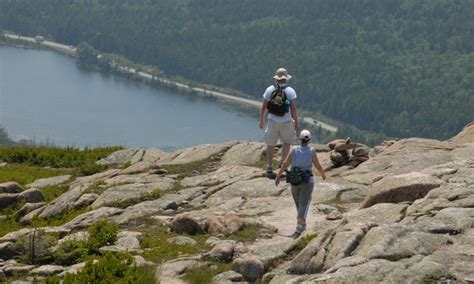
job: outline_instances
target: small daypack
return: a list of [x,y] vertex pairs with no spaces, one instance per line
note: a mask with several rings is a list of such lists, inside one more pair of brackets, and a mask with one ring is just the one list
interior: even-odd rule
[[310,179],[312,175],[312,172],[308,170],[303,171],[299,168],[297,167],[293,167],[291,171],[287,171],[286,178],[286,182],[289,183],[293,185],[298,185],[302,183],[309,183]]
[[289,107],[290,103],[286,95],[285,90],[286,86],[280,86],[278,83],[272,92],[268,104],[267,108],[269,112],[270,113],[277,116],[283,116],[289,111]]

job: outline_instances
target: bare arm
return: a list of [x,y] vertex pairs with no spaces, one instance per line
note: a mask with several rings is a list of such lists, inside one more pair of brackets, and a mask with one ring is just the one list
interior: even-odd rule
[[265,128],[265,122],[264,120],[265,114],[267,110],[268,102],[267,100],[263,100],[262,105],[260,111],[260,119],[259,126],[261,129]]
[[299,123],[297,110],[296,105],[296,101],[294,98],[292,101],[291,99],[290,109],[291,115],[295,123],[295,129],[297,133],[298,133],[300,129],[300,125]]
[[285,160],[282,166],[281,166],[279,171],[275,179],[275,185],[278,186],[280,182],[281,176],[282,175],[284,170],[287,169],[290,164],[292,159],[293,151],[290,151]]
[[313,164],[314,166],[319,173],[320,175],[323,179],[324,181],[326,178],[326,176],[324,171],[320,164],[318,159],[317,156],[316,151],[313,150],[313,160],[312,158]]

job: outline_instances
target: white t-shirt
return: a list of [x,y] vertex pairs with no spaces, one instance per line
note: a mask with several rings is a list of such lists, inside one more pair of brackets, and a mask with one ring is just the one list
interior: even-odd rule
[[[291,116],[291,111],[290,111],[281,116],[277,116],[270,113],[268,113],[268,120],[271,120],[277,122],[286,122],[293,121],[292,117]],[[287,97],[289,99],[291,103],[294,103],[294,101],[297,97],[295,90],[291,87],[287,86],[284,90]],[[272,92],[275,90],[275,86],[271,84],[266,90],[263,95],[264,100],[269,101],[270,101]]]

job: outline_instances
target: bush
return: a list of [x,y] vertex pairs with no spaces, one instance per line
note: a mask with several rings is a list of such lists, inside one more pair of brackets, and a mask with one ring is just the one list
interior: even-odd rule
[[89,148],[79,149],[71,147],[62,148],[56,147],[48,147],[42,146],[38,147],[34,146],[13,146],[11,147],[0,147],[0,160],[9,163],[25,163],[29,165],[44,167],[48,166],[55,168],[72,168],[83,167],[88,168],[98,160],[105,157],[118,150],[123,149],[120,147],[111,147]]
[[85,261],[87,256],[89,255],[89,251],[88,242],[84,241],[78,241],[72,240],[64,243],[60,245],[58,249],[53,254],[54,259],[57,264],[69,266],[82,261]]
[[112,245],[116,242],[117,238],[117,233],[118,229],[115,224],[111,224],[106,221],[100,221],[92,225],[88,230],[89,236],[88,245],[89,249],[89,253],[98,253],[100,247],[105,246]]
[[[144,283],[155,283],[153,271],[137,267],[134,263],[133,259],[130,254],[126,254],[110,253],[110,252],[99,258],[98,262],[94,263],[92,259],[88,260],[84,269],[76,274],[66,274],[62,283],[66,284],[99,283]],[[43,283],[61,283],[59,277],[56,276],[50,277],[43,281]]]

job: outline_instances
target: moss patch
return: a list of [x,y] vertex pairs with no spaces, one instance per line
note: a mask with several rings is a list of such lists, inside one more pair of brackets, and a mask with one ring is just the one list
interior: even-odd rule
[[202,284],[213,283],[213,277],[223,272],[230,270],[232,266],[232,263],[209,262],[204,266],[189,270],[186,273],[182,278],[188,283],[193,284]]
[[297,242],[296,248],[297,250],[301,250],[305,248],[308,244],[310,242],[318,235],[314,234],[308,234],[304,236]]
[[161,226],[147,226],[139,229],[143,234],[142,247],[146,250],[142,255],[145,259],[160,263],[184,255],[191,254],[195,254],[207,251],[211,248],[210,246],[205,244],[205,242],[210,235],[199,235],[187,236],[193,238],[198,243],[194,245],[188,244],[182,245],[170,244],[166,241],[170,238],[178,236],[178,234],[169,231],[169,226]]
[[162,167],[167,171],[170,176],[174,174],[178,175],[178,180],[184,179],[186,177],[201,175],[207,173],[217,170],[219,168],[222,157],[228,149],[225,150],[212,156],[208,158],[188,163],[178,164],[167,164]]
[[252,242],[259,238],[262,228],[261,226],[250,224],[246,225],[241,229],[234,234],[230,235],[227,239],[238,241],[247,242]]

